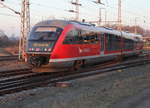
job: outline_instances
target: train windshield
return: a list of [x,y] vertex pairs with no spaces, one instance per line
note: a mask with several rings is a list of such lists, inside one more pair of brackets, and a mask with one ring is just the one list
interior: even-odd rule
[[60,34],[62,30],[62,29],[54,27],[38,27],[32,31],[30,35],[29,40],[34,41],[34,40],[37,41],[53,41],[57,40],[57,39]]

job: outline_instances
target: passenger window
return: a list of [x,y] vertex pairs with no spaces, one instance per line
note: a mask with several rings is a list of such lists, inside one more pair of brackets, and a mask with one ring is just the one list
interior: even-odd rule
[[98,43],[99,39],[98,40],[98,35],[97,34],[99,33],[87,31],[85,30],[79,30],[75,29],[73,30],[72,30],[69,32],[68,33],[66,36],[65,41],[64,39],[64,44],[94,44]]
[[134,49],[134,41],[129,39],[124,39],[124,49],[126,50],[130,50]]
[[83,31],[82,31],[81,35],[83,38],[83,43],[86,44],[94,44],[98,43],[99,39],[98,38],[98,33],[97,32]]
[[113,34],[106,34],[107,44],[107,50],[110,51],[114,51],[122,49],[121,48],[121,37],[119,36],[117,36]]

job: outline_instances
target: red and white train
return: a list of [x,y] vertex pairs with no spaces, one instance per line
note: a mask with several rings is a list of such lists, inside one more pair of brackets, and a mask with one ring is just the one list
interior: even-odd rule
[[56,20],[46,20],[48,21],[43,21],[35,25],[32,30],[28,38],[28,42],[26,54],[26,60],[31,64],[35,66],[39,67],[42,65],[50,64],[50,66],[55,67],[68,67],[72,66],[76,67],[90,63],[101,62],[101,61],[110,60],[114,59],[119,56],[125,56],[138,55],[142,52],[143,48],[143,40],[141,35],[131,34],[133,33],[122,32],[108,28],[102,27],[98,27],[91,25],[79,22],[74,21]]

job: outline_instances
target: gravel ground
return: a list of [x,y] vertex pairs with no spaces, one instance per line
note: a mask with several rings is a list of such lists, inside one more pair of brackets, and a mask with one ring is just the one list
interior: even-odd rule
[[146,65],[144,66],[131,68],[129,69],[120,70],[112,72],[107,74],[103,74],[75,80],[71,81],[71,86],[66,88],[52,87],[48,86],[50,87],[39,88],[9,95],[3,96],[5,97],[0,97],[0,108],[111,108],[118,102],[131,96],[133,96],[137,94],[146,89],[150,88],[150,65]]
[[150,89],[146,89],[144,90],[138,94],[137,94],[134,96],[129,97],[121,100],[118,102],[117,102],[110,106],[110,108],[150,108]]
[[3,49],[5,48],[0,48],[0,56],[8,56],[13,55],[11,53],[5,50]]
[[25,63],[16,61],[1,61],[0,64],[0,72],[3,71],[11,70],[20,69],[28,68],[30,66]]
[[[15,61],[0,61],[0,71],[10,70],[17,69],[28,68],[29,66],[27,64],[20,62],[13,60]],[[11,56],[12,54],[5,50],[3,49],[5,48],[0,48],[0,56]]]

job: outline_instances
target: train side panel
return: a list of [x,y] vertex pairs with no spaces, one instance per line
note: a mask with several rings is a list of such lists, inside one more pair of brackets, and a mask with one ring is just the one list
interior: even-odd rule
[[91,57],[91,58],[93,57],[94,58],[98,56],[100,56],[100,44],[99,42],[95,44],[64,44],[64,41],[68,32],[73,28],[73,25],[68,25],[64,30],[64,31],[60,37],[60,38],[57,42],[54,48],[50,58],[50,62],[59,62],[68,61],[77,60],[86,59]]

